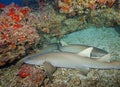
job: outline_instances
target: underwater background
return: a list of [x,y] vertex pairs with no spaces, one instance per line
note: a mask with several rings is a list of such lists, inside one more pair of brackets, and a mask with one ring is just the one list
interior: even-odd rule
[[0,3],[8,5],[12,3],[13,2],[19,5],[21,5],[21,0],[0,0]]
[[23,64],[22,59],[29,55],[37,53],[47,53],[49,49],[51,52],[56,49],[56,44],[59,45],[60,40],[68,44],[92,46],[93,47],[99,48],[111,54],[111,58],[110,61],[116,61],[120,62],[120,0],[0,0],[0,87],[59,87],[74,87],[120,87],[120,70],[114,69],[110,69],[106,70],[102,69],[90,69],[87,75],[81,74],[79,69],[63,68],[58,68],[53,74],[52,83],[50,80],[45,71],[42,67],[27,64]]

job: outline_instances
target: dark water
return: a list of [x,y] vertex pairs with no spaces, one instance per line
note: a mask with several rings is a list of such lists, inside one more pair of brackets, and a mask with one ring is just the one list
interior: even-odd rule
[[22,5],[22,1],[20,0],[0,0],[0,4],[1,3],[8,5],[12,3],[13,2],[19,5]]

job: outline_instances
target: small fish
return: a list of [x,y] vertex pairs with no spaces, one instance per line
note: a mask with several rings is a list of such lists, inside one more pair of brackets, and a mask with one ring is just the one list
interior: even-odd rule
[[[86,50],[84,49],[88,48],[92,46],[78,44],[67,44],[66,42],[62,41],[60,41],[59,50],[62,52],[66,52],[79,53],[81,51]],[[107,54],[108,54],[108,52],[99,48],[93,47],[93,49],[90,56],[92,58],[99,58]]]

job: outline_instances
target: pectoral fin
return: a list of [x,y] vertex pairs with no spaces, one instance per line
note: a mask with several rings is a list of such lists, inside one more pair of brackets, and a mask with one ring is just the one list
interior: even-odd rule
[[88,72],[89,72],[89,68],[80,68],[78,69],[81,74],[87,76]]
[[43,63],[44,68],[47,75],[50,81],[52,81],[52,74],[55,72],[56,68],[57,67],[55,67],[50,63],[46,61],[46,62]]

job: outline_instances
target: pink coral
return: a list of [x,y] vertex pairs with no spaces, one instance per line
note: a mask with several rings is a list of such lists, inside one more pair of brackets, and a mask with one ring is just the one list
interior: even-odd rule
[[37,87],[41,85],[43,82],[46,76],[45,72],[41,69],[40,68],[36,68],[36,67],[30,65],[24,64],[25,65],[21,65],[23,66],[21,67],[19,72],[18,73],[18,77],[19,75],[18,80],[19,81],[21,81],[17,84],[23,84],[20,86],[24,86],[27,87],[25,86],[27,83],[27,86],[31,87],[31,85],[37,85]]
[[[1,66],[5,64],[11,60],[11,59],[13,60],[17,58],[13,57],[15,58],[11,58],[11,56],[6,55],[6,52],[14,52],[10,50],[17,50],[17,49],[20,44],[24,46],[27,42],[30,48],[31,46],[31,45],[36,43],[37,41],[38,43],[39,37],[39,36],[35,28],[33,27],[35,26],[31,26],[31,23],[29,21],[30,18],[27,17],[30,17],[31,9],[27,7],[20,7],[13,3],[5,7],[0,15],[0,46],[2,46],[1,50],[5,50],[5,52],[3,51],[1,51],[0,65]],[[9,58],[6,60],[9,60],[4,62],[6,63],[2,63],[1,60],[4,60],[1,58]],[[21,55],[18,51],[18,54],[14,54],[18,56]],[[28,19],[28,21],[24,20],[27,19]],[[26,51],[26,48],[25,49]]]

